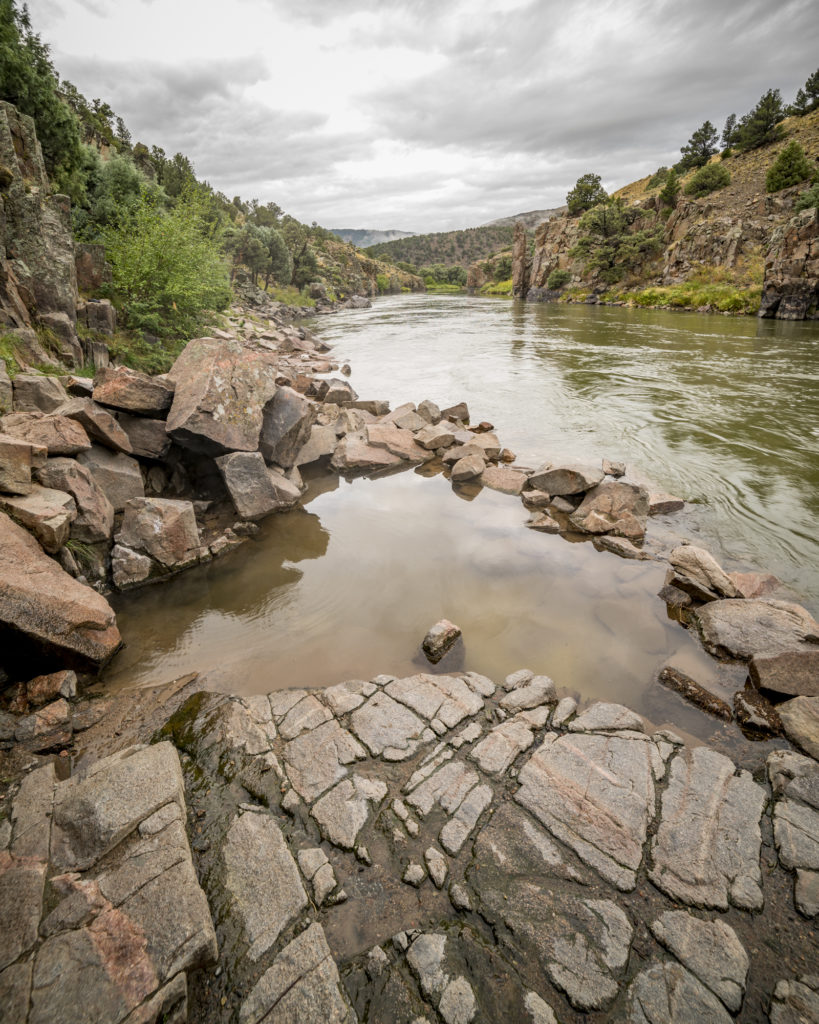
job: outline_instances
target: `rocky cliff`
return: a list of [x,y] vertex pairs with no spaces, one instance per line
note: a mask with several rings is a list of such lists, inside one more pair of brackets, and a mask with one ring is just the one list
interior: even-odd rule
[[[0,328],[3,334],[10,334],[26,362],[52,364],[55,356],[68,365],[81,364],[83,356],[76,332],[78,296],[69,201],[65,196],[51,195],[41,150],[31,118],[18,112],[11,104],[0,102]],[[50,342],[50,352],[44,349],[36,331],[37,326]]]
[[[681,197],[670,214],[659,201],[659,184],[652,187],[648,178],[631,184],[615,193],[634,217],[630,231],[661,230],[661,248],[635,264],[618,284],[616,290],[626,292],[655,287],[674,287],[697,277],[701,280],[729,281],[742,288],[761,288],[760,315],[789,319],[816,318],[819,289],[816,210],[795,215],[794,205],[806,186],[802,184],[768,194],[765,189],[765,174],[784,142],[724,160],[731,175],[731,184],[700,199]],[[596,296],[611,290],[597,270],[588,271],[584,258],[570,255],[580,238],[580,217],[564,213],[540,224],[535,230],[533,251],[530,256],[523,224],[516,236],[514,268],[515,295],[533,300],[556,298],[558,293],[547,288],[548,279],[554,270],[566,270],[571,276],[568,285]],[[796,139],[811,159],[819,159],[819,112],[786,122],[786,141]]]

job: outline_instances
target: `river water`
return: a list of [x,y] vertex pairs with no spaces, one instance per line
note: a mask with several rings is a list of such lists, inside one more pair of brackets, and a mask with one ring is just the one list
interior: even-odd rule
[[[311,479],[306,508],[268,519],[259,538],[230,555],[169,582],[116,599],[120,625],[127,644],[107,674],[111,686],[145,686],[198,670],[213,687],[247,693],[427,670],[418,645],[428,626],[444,615],[462,626],[465,643],[454,665],[499,678],[524,665],[552,676],[565,693],[623,701],[659,723],[666,721],[706,738],[718,727],[652,682],[661,666],[673,663],[726,698],[744,680],[744,669],[714,663],[657,599],[665,571],[659,562],[628,562],[586,544],[529,532],[520,500],[483,489],[454,489],[442,475],[429,469],[350,483],[322,473]],[[487,418],[524,465],[565,458],[624,460],[632,478],[679,495],[692,503],[682,516],[652,522],[652,536],[674,529],[707,545],[730,568],[763,568],[776,573],[814,612],[819,604],[819,459],[819,326],[615,308],[520,304],[498,299],[420,295],[379,299],[370,310],[342,313],[311,325],[353,369],[351,381],[362,398],[469,403],[473,421]]]

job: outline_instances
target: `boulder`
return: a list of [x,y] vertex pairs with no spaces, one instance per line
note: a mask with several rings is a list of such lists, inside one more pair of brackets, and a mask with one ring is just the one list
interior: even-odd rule
[[278,372],[276,358],[272,353],[246,348],[237,341],[201,338],[190,341],[175,362],[168,375],[176,388],[167,424],[168,432],[172,439],[184,447],[203,454],[217,456],[233,451],[258,451],[265,406],[276,393]]
[[788,651],[810,650],[812,644],[819,643],[819,625],[804,608],[796,604],[768,599],[723,599],[703,606],[695,610],[694,619],[707,650],[716,656],[748,660],[758,654],[776,654]]
[[111,569],[114,585],[120,590],[137,585],[147,580],[151,575],[154,565],[150,557],[119,544],[114,544],[111,553]]
[[331,456],[335,450],[337,442],[337,436],[335,430],[332,426],[323,426],[315,424],[311,428],[309,437],[295,459],[295,466],[300,466],[312,463],[323,457]]
[[366,472],[394,468],[408,465],[401,457],[393,454],[384,448],[380,448],[369,444],[360,433],[346,435],[339,441],[331,461],[332,467],[340,472],[361,471]]
[[[708,552],[693,545],[682,545],[673,549],[669,557],[669,561],[677,574],[674,585],[695,597],[703,599],[703,590],[714,597],[737,598],[741,596],[733,582]],[[687,585],[690,581],[694,584],[694,588]]]
[[819,760],[819,697],[800,696],[777,706],[777,709],[785,734],[791,742],[815,759]]
[[13,382],[14,408],[16,412],[41,412],[48,413],[53,412],[69,398],[64,388],[56,377],[21,373],[16,376]]
[[819,697],[819,648],[796,651],[786,651],[778,654],[768,655],[761,654],[752,657],[749,664],[749,672],[752,681],[757,688],[794,696]]
[[113,533],[114,517],[114,508],[87,468],[73,459],[65,458],[50,459],[37,473],[38,480],[45,488],[55,488],[72,496],[76,502],[77,514],[70,528],[70,536],[79,541],[93,543],[109,541]]
[[527,488],[548,492],[552,497],[585,493],[603,482],[604,476],[602,469],[579,463],[569,463],[559,466],[545,465],[529,476]]
[[154,498],[133,498],[125,506],[121,529],[116,538],[118,544],[147,555],[168,570],[183,568],[197,561],[201,542],[192,503],[185,501]]
[[44,447],[0,433],[0,492],[23,495],[32,491],[32,471],[44,465],[47,457],[47,451]]
[[59,415],[65,416],[81,424],[91,439],[116,452],[132,453],[132,447],[128,436],[114,417],[89,398],[76,397],[69,400],[58,408]]
[[116,511],[121,511],[130,499],[144,497],[144,485],[139,465],[135,459],[121,453],[116,454],[95,444],[90,450],[81,454],[77,461],[89,470],[95,482],[102,490]]
[[443,421],[436,424],[430,423],[415,434],[415,441],[427,450],[436,450],[440,448],[447,448],[453,445],[455,441],[452,424]]
[[55,413],[47,414],[40,412],[16,412],[3,418],[2,429],[4,433],[46,448],[49,456],[75,455],[88,450],[92,445],[84,428],[76,421]]
[[266,462],[287,468],[295,465],[300,452],[310,436],[316,409],[314,404],[290,388],[280,387],[275,394],[264,406],[259,443],[259,448]]
[[737,596],[750,599],[770,596],[783,587],[781,582],[774,574],[754,572],[741,573],[736,571],[726,574],[737,589]]
[[649,515],[653,516],[657,515],[668,514],[682,510],[685,505],[684,500],[669,494],[660,492],[652,492],[649,496]]
[[[375,399],[363,400],[357,399],[351,404],[351,408],[368,413],[374,416],[382,417],[390,412],[389,401],[382,399]],[[317,369],[317,372],[322,372]]]
[[31,706],[38,707],[51,702],[61,697],[67,699],[75,697],[77,692],[77,677],[75,672],[71,670],[63,670],[57,672],[38,676],[26,682],[26,700]]
[[462,401],[450,407],[440,410],[441,417],[455,422],[468,423],[470,418],[467,403]]
[[170,408],[174,395],[173,385],[169,381],[153,377],[139,371],[120,366],[104,368],[96,375],[93,396],[95,403],[150,417],[164,417]]
[[364,431],[368,442],[371,446],[385,449],[392,454],[414,464],[425,462],[433,458],[432,454],[417,443],[412,432],[391,423],[382,422],[366,426]]
[[436,664],[448,653],[462,635],[461,628],[446,619],[442,619],[429,629],[422,643],[422,648],[426,657],[431,663]]
[[332,379],[325,381],[327,388],[322,399],[326,403],[331,403],[342,407],[349,406],[358,399],[358,396],[349,383],[339,379]]
[[170,448],[171,440],[167,433],[165,420],[134,416],[124,413],[120,413],[118,418],[120,426],[126,435],[131,448],[131,453],[136,456],[156,460],[164,458]]
[[442,417],[442,413],[438,406],[430,400],[424,400],[418,406],[416,411],[418,415],[430,424],[435,425],[441,421]]
[[617,478],[624,476],[626,472],[626,464],[620,461],[614,461],[607,458],[602,458],[602,467],[604,474]]
[[35,540],[7,516],[0,513],[0,623],[4,629],[27,639],[38,649],[85,670],[98,670],[111,658],[121,643],[113,611],[106,600],[93,590],[71,578],[55,561],[44,554]]
[[91,330],[107,334],[113,334],[116,329],[117,323],[116,311],[110,301],[106,299],[100,300],[90,300],[86,303],[83,311],[86,325]]
[[611,533],[631,539],[641,539],[645,533],[648,510],[648,494],[644,487],[618,482],[604,482],[590,490],[577,510],[568,519],[574,527],[582,532],[597,534]]
[[56,553],[69,539],[71,525],[77,514],[76,505],[71,495],[61,490],[56,490],[35,484],[27,495],[11,496],[0,495],[0,509],[10,514],[19,523],[31,531],[46,551],[52,554]]
[[513,495],[519,495],[527,484],[527,477],[525,473],[503,466],[487,466],[482,471],[480,479],[481,484],[494,490]]
[[734,695],[734,711],[736,720],[746,734],[750,733],[759,736],[778,735],[782,733],[782,722],[775,708],[761,693],[751,687],[738,691]]
[[261,453],[234,452],[215,459],[237,513],[242,519],[251,520],[259,519],[296,502],[300,496],[299,490],[284,477],[268,468]]
[[451,476],[452,481],[456,483],[473,479],[481,475],[484,471],[486,464],[482,456],[478,454],[471,454],[460,458],[452,465]]

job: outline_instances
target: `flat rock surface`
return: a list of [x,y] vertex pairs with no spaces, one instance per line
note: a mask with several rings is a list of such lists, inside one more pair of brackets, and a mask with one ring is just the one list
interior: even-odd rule
[[804,651],[819,640],[819,625],[807,611],[799,605],[771,599],[746,600],[738,599],[727,599],[713,602],[695,610],[694,617],[707,650],[716,656],[748,660],[757,655],[771,655],[789,651]]
[[778,706],[777,710],[786,735],[795,745],[813,757],[819,760],[819,697],[799,696]]
[[788,651],[774,655],[759,655],[752,657],[749,666],[749,673],[752,681],[757,688],[769,690],[779,694],[799,696],[819,697],[819,647],[812,650]]

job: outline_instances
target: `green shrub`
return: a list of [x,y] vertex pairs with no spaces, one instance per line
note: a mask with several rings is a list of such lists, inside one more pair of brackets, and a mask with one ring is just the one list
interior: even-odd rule
[[550,290],[558,290],[568,283],[571,278],[571,273],[565,269],[557,268],[551,272],[547,280],[547,288]]
[[566,200],[569,213],[573,215],[586,211],[597,205],[606,201],[608,196],[602,186],[600,175],[588,173],[579,178],[574,187],[567,195]]
[[733,149],[729,146],[722,150],[721,154],[721,159],[724,161],[732,157],[733,155]]
[[144,190],[134,208],[127,211],[117,224],[105,230],[106,255],[112,266],[114,290],[123,307],[127,326],[163,337],[192,336],[203,323],[204,314],[226,308],[231,295],[227,269],[205,219],[205,204],[201,193],[186,190],[172,210],[165,211],[157,205],[155,196]]
[[729,184],[731,179],[729,171],[720,163],[709,163],[696,172],[685,188],[685,194],[697,197],[704,196]]
[[766,176],[766,188],[768,192],[775,192],[812,178],[814,173],[814,167],[807,158],[804,151],[798,142],[792,140],[780,152],[769,169]]
[[801,193],[796,202],[794,208],[797,212],[812,208],[819,209],[819,181],[809,189]]
[[665,184],[659,195],[660,202],[665,207],[675,208],[678,200],[680,189],[679,178],[673,169],[667,177]]
[[379,272],[376,276],[376,282],[378,290],[380,294],[388,293],[390,290],[391,283],[388,275]]
[[4,361],[8,376],[12,379],[20,372],[20,366],[17,356],[16,342],[13,336],[9,335],[0,335],[0,360]]
[[669,174],[669,168],[665,166],[661,166],[649,179],[646,186],[646,192],[663,184],[666,180]]

